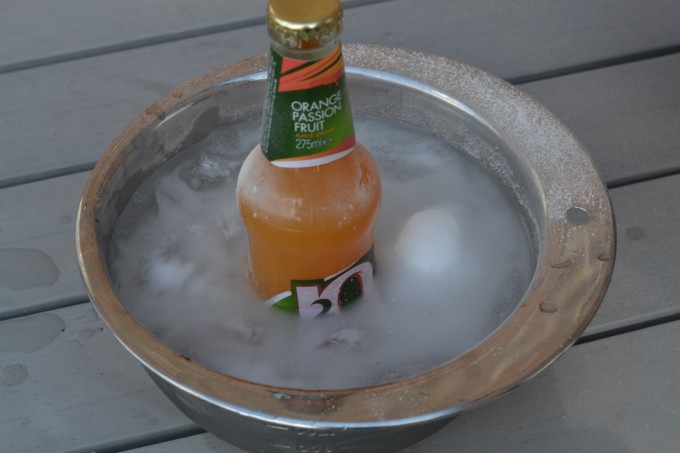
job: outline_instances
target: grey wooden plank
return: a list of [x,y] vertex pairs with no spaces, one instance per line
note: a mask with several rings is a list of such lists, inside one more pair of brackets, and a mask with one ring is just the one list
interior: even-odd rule
[[[0,187],[59,173],[80,170],[97,159],[116,134],[135,116],[160,96],[179,84],[224,63],[266,51],[269,42],[263,26],[244,29],[0,75],[0,135],[3,139],[0,146],[3,163],[0,167]],[[660,0],[650,9],[640,0],[627,0],[613,4],[611,0],[603,0],[564,7],[561,2],[532,4],[527,0],[512,3],[474,2],[438,3],[428,0],[415,10],[404,0],[347,9],[346,41],[401,45],[434,52],[479,66],[502,77],[513,77],[646,48],[661,36],[672,37],[680,31],[666,22],[676,16],[680,3]],[[629,168],[667,165],[652,145],[629,156],[639,157]],[[603,101],[616,95],[620,80],[631,66],[607,71]],[[658,75],[659,81],[670,84],[660,88],[638,79],[647,92],[664,91],[670,99],[678,99],[677,83]],[[661,121],[670,124],[678,118],[675,111],[659,109],[653,103],[638,113],[649,118],[662,114]],[[575,118],[590,106],[575,101],[588,98],[564,99],[569,108],[562,113]],[[612,134],[624,128],[620,123],[621,117],[613,116],[602,130]],[[610,158],[599,167],[607,175],[614,175],[619,168]],[[663,156],[668,156],[668,145],[675,138],[672,134],[667,142],[662,133],[658,138]],[[441,10],[440,16],[451,19],[433,21],[431,11]],[[672,64],[667,73],[678,67],[672,58],[660,64]],[[390,27],[375,27],[376,20],[383,24],[392,19]],[[560,91],[560,84],[570,85],[560,77],[554,90]],[[612,138],[603,133],[596,143],[604,142]],[[545,82],[545,90],[550,92],[550,82]],[[539,96],[542,88],[533,88]],[[632,24],[627,17],[637,18]]]
[[103,0],[78,0],[40,1],[4,0],[0,6],[0,66],[6,66],[18,62],[106,46],[120,42],[147,38],[159,35],[177,33],[192,29],[245,20],[263,16],[266,0],[195,0],[189,3],[181,0],[149,0],[142,2],[134,0],[119,0],[115,2]]
[[679,332],[680,325],[676,322],[574,347],[544,373],[505,398],[473,412],[463,415],[451,425],[448,430],[437,434],[409,452],[430,451],[461,446],[461,451],[488,452],[496,451],[533,453],[544,452],[564,453],[577,451],[630,453],[655,452],[675,452],[680,442],[680,395],[675,384],[680,376],[680,369],[677,365]]
[[346,17],[345,40],[349,42],[366,37],[366,30],[376,30],[370,35],[373,42],[418,49],[458,59],[505,78],[516,78],[566,67],[577,66],[602,59],[680,44],[680,30],[677,26],[677,19],[680,15],[680,4],[674,0],[656,0],[651,4],[643,0],[600,0],[584,2],[573,2],[532,0],[460,0],[453,2],[438,0],[420,0],[415,8],[411,0],[395,0],[388,3],[368,6]]
[[87,177],[87,172],[75,175],[47,180],[32,184],[0,190],[0,277],[0,319],[40,309],[46,309],[76,300],[86,299],[75,261],[74,232],[78,201]]
[[146,446],[125,451],[128,453],[178,453],[182,452],[203,453],[243,453],[246,451],[223,441],[210,433],[205,433],[192,436]]
[[620,326],[622,322],[629,323],[648,320],[656,314],[663,315],[680,312],[680,246],[677,232],[680,221],[680,174],[610,190],[610,195],[616,215],[617,239],[617,256],[611,284],[600,309],[587,332],[592,333]]
[[0,322],[0,427],[1,451],[9,452],[62,451],[95,451],[111,444],[124,444],[152,432],[158,433],[175,432],[193,426],[157,389],[138,363],[114,338],[98,317],[90,303]]
[[522,85],[519,87],[536,98],[562,119],[577,134],[591,154],[602,176],[608,183],[616,185],[647,175],[662,174],[670,170],[680,171],[680,58],[680,54],[669,56]]
[[[543,373],[499,400],[460,416],[439,432],[403,452],[483,452],[530,453],[614,452],[619,453],[675,452],[680,444],[680,396],[676,384],[680,378],[680,368],[675,360],[680,352],[680,323],[676,322],[574,347]],[[198,453],[238,453],[243,451],[225,443],[210,434],[202,434],[129,451],[129,453],[177,453],[190,451]]]
[[181,83],[220,65],[264,51],[267,47],[268,38],[262,26],[203,38],[144,48],[0,75],[0,97],[4,99],[0,106],[0,153],[3,162],[0,166],[0,186],[21,182],[29,175],[39,178],[56,169],[80,168],[83,162],[94,162],[118,133],[137,115],[155,100]]

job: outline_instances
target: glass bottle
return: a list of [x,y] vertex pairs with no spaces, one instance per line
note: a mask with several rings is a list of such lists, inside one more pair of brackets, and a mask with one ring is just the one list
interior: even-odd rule
[[381,189],[379,172],[376,163],[365,147],[355,140],[353,124],[345,82],[345,73],[339,37],[342,26],[342,11],[338,0],[270,0],[267,11],[267,21],[271,48],[261,141],[246,158],[238,177],[237,190],[238,207],[249,236],[249,277],[260,294],[271,305],[309,317],[336,313],[359,298],[371,286],[375,265],[373,246],[373,229],[379,210]]

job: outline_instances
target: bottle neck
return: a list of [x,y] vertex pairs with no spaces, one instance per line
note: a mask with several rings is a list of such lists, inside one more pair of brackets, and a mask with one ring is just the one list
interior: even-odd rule
[[272,48],[284,57],[298,60],[311,61],[318,60],[334,51],[336,47],[339,43],[339,39],[333,39],[321,45],[311,45],[307,48],[292,48],[275,40],[271,41]]
[[278,167],[299,168],[317,166],[335,161],[349,154],[356,145],[350,105],[345,85],[345,72],[339,40],[333,40],[322,46],[305,49],[294,49],[272,41],[267,91],[263,119],[262,149],[268,160]]

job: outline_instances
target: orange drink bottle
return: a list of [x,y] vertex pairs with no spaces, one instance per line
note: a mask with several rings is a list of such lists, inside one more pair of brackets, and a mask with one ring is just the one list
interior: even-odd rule
[[249,277],[257,290],[268,304],[307,317],[336,313],[359,298],[371,286],[375,265],[373,246],[373,229],[379,210],[381,190],[379,171],[372,155],[355,139],[353,122],[345,82],[344,64],[339,39],[342,23],[342,11],[338,0],[270,0],[267,12],[268,31],[272,40],[261,142],[245,159],[237,181],[238,207],[249,236]]

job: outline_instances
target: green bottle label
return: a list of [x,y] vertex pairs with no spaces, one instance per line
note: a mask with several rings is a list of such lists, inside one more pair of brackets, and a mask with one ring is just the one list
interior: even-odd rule
[[273,48],[271,49],[268,79],[268,90],[264,108],[262,147],[265,155],[275,166],[295,168],[309,167],[331,162],[349,154],[356,145],[350,106],[345,85],[344,66],[340,44],[333,51],[321,59],[312,61],[300,60],[284,57]]
[[268,305],[293,313],[298,313],[300,317],[313,318],[338,313],[357,300],[372,286],[375,263],[373,248],[371,248],[363,257],[351,266],[329,277],[311,280],[291,280],[291,289],[272,298],[268,301]]

